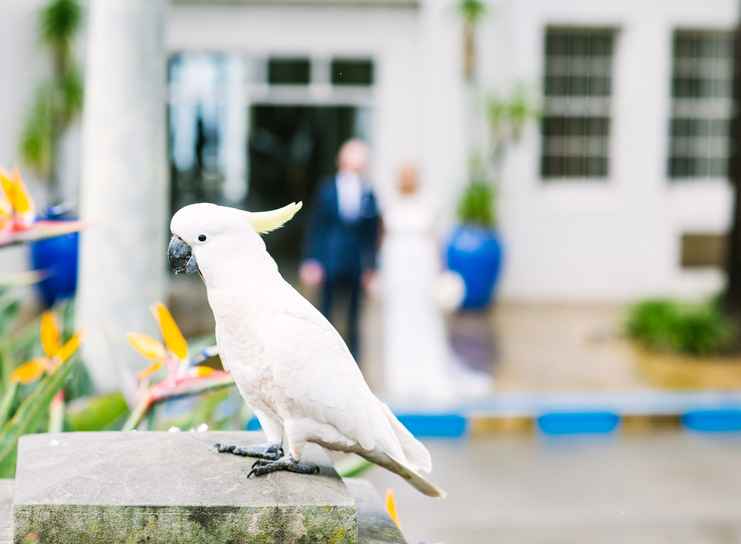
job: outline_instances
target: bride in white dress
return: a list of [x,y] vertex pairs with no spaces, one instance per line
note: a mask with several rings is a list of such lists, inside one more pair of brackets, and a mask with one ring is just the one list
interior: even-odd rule
[[479,373],[465,369],[449,347],[440,299],[441,257],[435,225],[436,214],[433,207],[420,194],[417,174],[414,167],[406,166],[401,169],[397,193],[387,204],[383,219],[385,231],[381,251],[381,293],[383,298],[385,394],[388,399],[398,405],[447,405],[468,396],[482,394],[489,389],[489,378]]

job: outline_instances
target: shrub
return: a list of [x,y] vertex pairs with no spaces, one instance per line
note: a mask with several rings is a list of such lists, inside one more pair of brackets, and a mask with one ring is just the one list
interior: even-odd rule
[[674,352],[692,356],[705,356],[722,354],[730,349],[733,338],[733,328],[730,322],[721,312],[718,306],[712,303],[701,303],[687,304],[665,299],[653,299],[640,302],[630,308],[626,325],[628,335],[649,349]]

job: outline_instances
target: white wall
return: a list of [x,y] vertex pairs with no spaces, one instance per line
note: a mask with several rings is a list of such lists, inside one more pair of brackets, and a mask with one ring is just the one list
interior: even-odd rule
[[610,173],[606,182],[585,183],[543,182],[539,176],[540,136],[534,125],[508,163],[499,201],[500,225],[506,245],[506,262],[501,295],[508,298],[593,299],[621,299],[661,293],[703,294],[720,288],[723,276],[716,270],[682,271],[679,267],[679,233],[690,230],[722,232],[729,226],[730,192],[726,182],[670,183],[666,171],[670,101],[671,33],[676,27],[730,29],[737,18],[736,0],[547,0],[501,0],[491,9],[481,35],[482,74],[487,87],[506,90],[519,80],[542,92],[544,29],[549,25],[611,26],[618,29],[613,77],[613,89]]

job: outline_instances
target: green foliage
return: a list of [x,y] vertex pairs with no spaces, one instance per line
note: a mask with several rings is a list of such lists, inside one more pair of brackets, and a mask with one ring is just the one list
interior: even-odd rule
[[80,432],[86,431],[119,430],[128,412],[128,406],[121,392],[115,392],[96,396],[79,398],[67,405],[65,412],[65,429]]
[[14,477],[15,469],[15,462],[18,440],[22,435],[37,432],[43,425],[48,415],[50,404],[55,395],[61,390],[78,363],[74,360],[71,360],[43,379],[33,391],[19,406],[11,420],[6,421],[0,430],[0,478]]
[[458,5],[459,12],[465,21],[470,24],[477,24],[483,17],[487,10],[486,2],[483,0],[459,0]]
[[492,228],[495,224],[494,200],[495,196],[492,185],[484,181],[474,181],[468,185],[461,197],[458,208],[458,215],[461,222],[465,224],[477,225],[486,228]]
[[733,338],[733,326],[722,313],[717,305],[711,302],[705,303],[685,304],[666,299],[653,299],[640,302],[630,308],[626,324],[626,329],[629,336],[648,348],[659,351],[669,351],[697,357],[722,354],[730,349]]
[[51,98],[48,85],[43,84],[36,91],[35,96],[27,115],[20,139],[20,154],[26,164],[30,166],[39,174],[43,176],[48,176],[50,171],[52,159],[51,138],[52,130]]
[[529,121],[538,119],[540,115],[539,109],[523,85],[518,85],[509,96],[502,96],[492,93],[487,96],[485,103],[485,112],[495,145],[505,145],[515,143],[519,141],[525,126]]
[[39,19],[39,26],[40,34],[43,40],[50,48],[58,50],[71,48],[74,39],[80,29],[82,16],[81,6],[78,0],[51,0],[47,4],[41,11]]
[[43,43],[47,47],[54,70],[51,78],[39,84],[30,105],[20,138],[20,154],[26,164],[41,176],[50,178],[52,182],[56,182],[57,147],[64,132],[80,113],[83,105],[83,87],[82,78],[73,54],[74,42],[81,26],[82,11],[79,0],[49,0],[39,15],[39,33]]
[[226,412],[221,409],[224,402],[229,398],[233,391],[230,387],[208,392],[190,400],[191,407],[175,419],[155,417],[155,423],[154,428],[166,430],[172,427],[176,427],[182,430],[187,430],[195,428],[202,424],[208,425],[209,430],[223,430],[229,428],[231,422],[234,418],[234,414]]

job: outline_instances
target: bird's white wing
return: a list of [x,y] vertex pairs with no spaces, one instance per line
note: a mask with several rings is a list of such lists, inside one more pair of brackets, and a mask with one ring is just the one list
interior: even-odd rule
[[356,443],[363,449],[369,451],[379,448],[396,456],[404,456],[401,446],[384,410],[385,406],[371,392],[346,345],[337,331],[315,308],[302,298],[303,304],[292,304],[289,309],[274,316],[273,327],[284,336],[278,355],[281,360],[275,370],[285,387],[285,394],[295,406],[299,406],[306,417],[320,424],[330,425],[345,437]]

